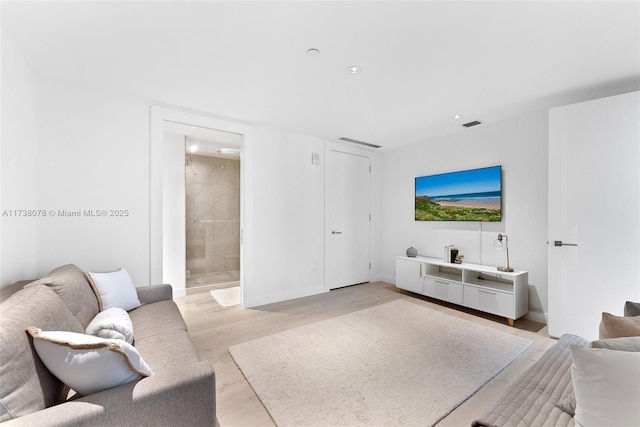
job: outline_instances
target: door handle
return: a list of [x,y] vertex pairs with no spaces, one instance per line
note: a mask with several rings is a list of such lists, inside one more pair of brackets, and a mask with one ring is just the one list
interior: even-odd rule
[[338,234],[342,234],[342,232],[340,231],[332,231],[332,234],[335,234],[333,235]]
[[556,240],[555,242],[554,240],[554,246],[558,247],[563,246],[579,246],[575,243],[565,243],[561,241]]

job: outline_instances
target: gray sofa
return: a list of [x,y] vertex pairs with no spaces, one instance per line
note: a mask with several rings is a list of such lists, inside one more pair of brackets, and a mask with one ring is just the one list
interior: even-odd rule
[[575,423],[573,416],[561,409],[558,404],[565,401],[573,390],[571,376],[571,366],[572,362],[570,345],[587,346],[590,342],[578,336],[568,334],[562,336],[537,362],[517,379],[490,410],[472,424],[473,427],[534,426],[574,427]]
[[32,338],[24,331],[31,325],[46,331],[60,330],[83,333],[87,325],[99,311],[97,299],[82,271],[74,265],[67,265],[56,269],[43,278],[31,283],[21,282],[4,289],[0,309],[0,419],[2,426],[98,426],[102,425],[123,426],[215,426],[216,420],[215,375],[210,362],[200,360],[188,334],[186,324],[172,298],[172,288],[168,284],[136,288],[142,306],[129,312],[133,325],[135,338],[134,346],[155,374],[141,380],[81,397],[73,396],[69,389],[47,370],[35,352]]
[[[600,340],[591,342],[579,336],[568,334],[563,335],[539,360],[520,376],[505,392],[491,409],[472,423],[472,427],[533,427],[538,426],[573,427],[580,424],[574,417],[578,405],[574,391],[571,368],[573,361],[571,346],[589,347],[604,349],[636,352],[640,351],[640,303],[626,301],[623,318],[603,312],[599,330]],[[637,408],[633,394],[627,394],[622,384],[616,383],[615,387],[623,390],[624,399],[616,401],[624,408]],[[607,418],[611,409],[606,401],[607,391],[595,397],[607,407],[606,414]],[[600,375],[601,371],[596,379],[590,377],[590,386],[603,384],[601,380],[609,375]],[[584,406],[593,410],[593,401]],[[589,422],[602,426],[592,418]],[[610,426],[612,421],[606,421]]]

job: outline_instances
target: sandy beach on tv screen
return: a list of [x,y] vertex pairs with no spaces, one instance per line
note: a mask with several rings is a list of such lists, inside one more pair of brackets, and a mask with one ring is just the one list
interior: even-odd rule
[[491,201],[473,200],[462,200],[458,201],[436,201],[440,206],[453,207],[483,208],[488,209],[500,209],[500,201],[496,201],[492,200]]

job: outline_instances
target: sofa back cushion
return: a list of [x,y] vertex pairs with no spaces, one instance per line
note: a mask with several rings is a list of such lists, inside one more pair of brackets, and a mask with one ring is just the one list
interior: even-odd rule
[[[25,288],[42,285],[46,285],[56,292],[71,312],[78,319],[84,330],[99,312],[98,302],[97,298],[90,285],[87,281],[83,271],[74,265],[70,264],[55,269],[44,277],[26,286]],[[38,324],[33,326],[41,327]]]
[[0,422],[28,414],[65,401],[68,388],[49,372],[37,355],[31,338],[26,331],[29,326],[36,325],[44,329],[83,332],[84,330],[78,320],[67,308],[60,297],[51,289],[45,286],[31,286],[18,292],[0,304],[0,379]]

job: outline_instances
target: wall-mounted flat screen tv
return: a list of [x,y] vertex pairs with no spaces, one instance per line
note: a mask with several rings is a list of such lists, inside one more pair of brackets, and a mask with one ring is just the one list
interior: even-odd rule
[[495,222],[501,221],[501,165],[484,168],[419,177],[415,178],[415,221],[472,221]]

